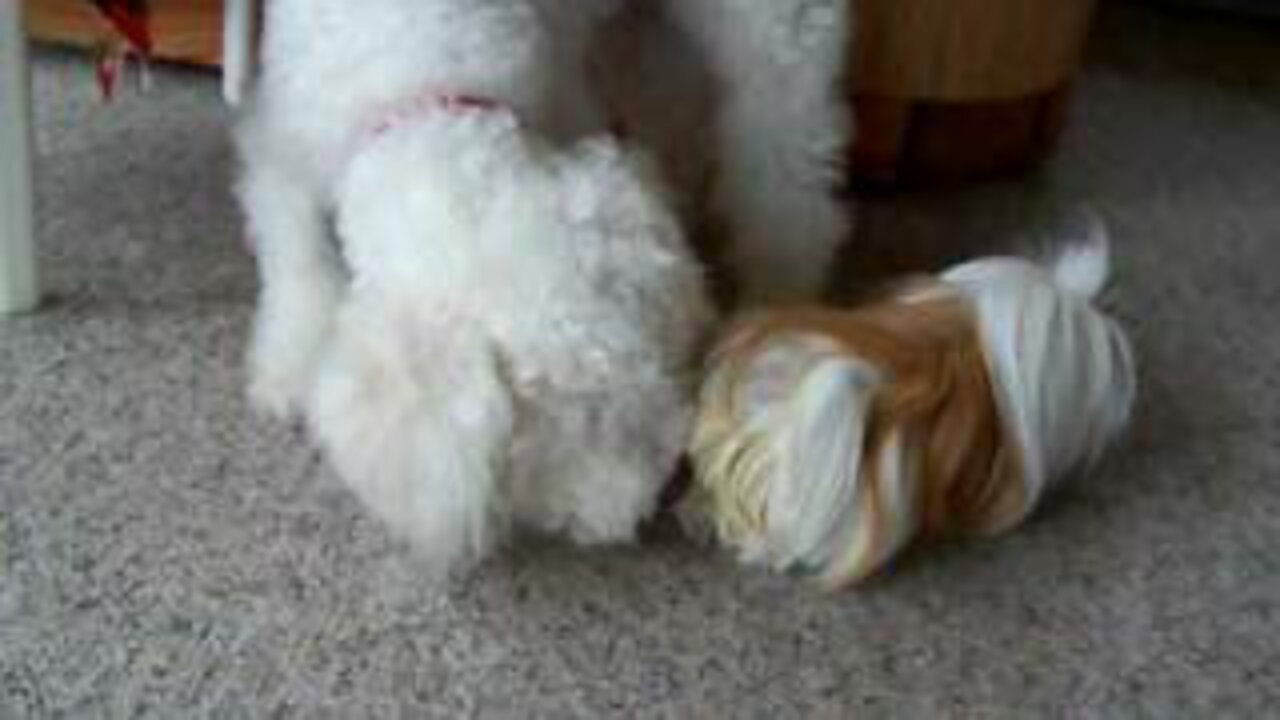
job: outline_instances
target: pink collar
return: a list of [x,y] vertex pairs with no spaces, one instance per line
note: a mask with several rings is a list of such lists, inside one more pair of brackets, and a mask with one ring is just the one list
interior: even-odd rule
[[430,113],[441,112],[452,114],[461,114],[467,112],[499,112],[509,109],[506,105],[494,99],[474,94],[428,91],[391,106],[387,112],[376,119],[363,134],[368,139],[377,138],[394,129]]

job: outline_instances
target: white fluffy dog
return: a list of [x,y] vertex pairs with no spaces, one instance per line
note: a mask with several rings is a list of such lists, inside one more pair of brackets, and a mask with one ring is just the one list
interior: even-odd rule
[[[627,3],[611,0],[275,0],[267,3],[262,76],[238,135],[243,165],[240,194],[258,252],[262,289],[250,355],[251,397],[260,408],[284,417],[300,411],[354,491],[444,572],[478,559],[516,524],[567,534],[584,543],[628,539],[647,514],[687,442],[699,345],[712,319],[699,268],[687,247],[679,216],[686,206],[670,201],[655,169],[604,133],[614,120],[587,59],[610,81],[609,51],[596,55],[598,34]],[[645,20],[667,44],[677,37],[714,80],[713,136],[702,179],[712,186],[706,203],[730,231],[732,265],[750,297],[800,296],[813,291],[846,224],[831,190],[831,159],[847,132],[836,85],[847,27],[841,0],[641,0]],[[649,138],[662,126],[668,157],[699,153],[691,139],[679,151],[678,129],[625,117],[633,137]],[[639,44],[632,67],[654,67],[655,45]],[[811,238],[802,248],[770,242],[787,236]]]

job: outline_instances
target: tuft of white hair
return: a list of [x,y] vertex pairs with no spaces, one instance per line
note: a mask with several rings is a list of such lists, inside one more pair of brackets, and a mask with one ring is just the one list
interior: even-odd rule
[[1091,303],[1107,284],[1110,270],[1110,245],[1105,228],[1096,223],[1085,240],[1071,245],[1046,267],[1018,258],[989,258],[966,263],[943,274],[942,280],[968,299],[975,311],[1002,419],[1017,441],[1028,491],[1027,512],[1034,508],[1050,484],[1096,461],[1110,440],[1127,424],[1136,392],[1136,375],[1131,347],[1121,327]]
[[1076,294],[1090,300],[1096,299],[1109,281],[1111,261],[1110,240],[1107,228],[1099,218],[1089,215],[1084,236],[1080,240],[1069,243],[1051,264],[1051,273],[1057,286],[1064,291]]

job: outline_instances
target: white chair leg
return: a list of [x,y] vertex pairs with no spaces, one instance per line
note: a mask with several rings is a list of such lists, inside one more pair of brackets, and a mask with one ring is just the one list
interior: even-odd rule
[[33,222],[31,96],[22,0],[0,0],[0,315],[33,310],[38,299]]
[[226,101],[233,106],[240,105],[251,83],[255,65],[258,27],[258,0],[226,0],[224,10],[223,57],[223,94]]

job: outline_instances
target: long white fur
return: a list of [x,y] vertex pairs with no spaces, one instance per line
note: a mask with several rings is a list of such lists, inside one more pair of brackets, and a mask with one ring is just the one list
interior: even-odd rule
[[1072,245],[1047,267],[1016,258],[996,258],[967,263],[942,275],[944,281],[967,297],[976,312],[1002,416],[1018,442],[1028,494],[1028,511],[1034,508],[1049,485],[1097,459],[1109,441],[1127,423],[1135,394],[1135,373],[1130,345],[1120,326],[1094,308],[1093,301],[1106,285],[1110,263],[1109,240],[1100,225],[1085,241]]
[[[743,560],[786,571],[803,570],[833,587],[857,581],[885,564],[917,535],[920,520],[918,459],[896,432],[884,445],[877,463],[880,480],[878,527],[870,527],[865,485],[865,431],[878,386],[886,380],[881,370],[818,335],[779,331],[746,359],[730,355],[708,373],[693,449],[700,475],[689,514],[710,513],[721,540],[739,551]],[[1047,485],[1095,459],[1127,422],[1136,386],[1131,351],[1120,326],[1092,306],[1109,273],[1109,246],[1100,228],[1088,241],[1072,245],[1047,268],[1017,258],[988,258],[961,265],[943,274],[943,288],[928,290],[920,299],[957,292],[971,303],[982,339],[1002,421],[1020,451],[1029,513],[1040,501]]]
[[873,368],[831,357],[817,361],[802,380],[789,405],[787,416],[777,430],[777,474],[781,477],[805,477],[805,483],[776,482],[770,485],[767,535],[769,546],[777,550],[770,559],[774,565],[785,567],[824,568],[833,561],[832,551],[855,525],[863,448],[849,439],[864,437],[869,406],[879,379]]

